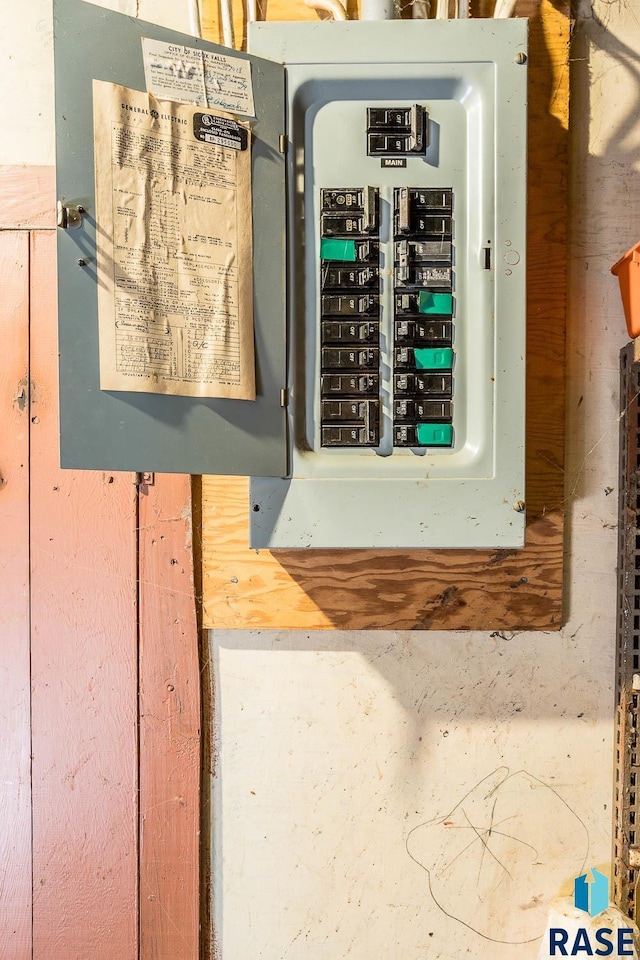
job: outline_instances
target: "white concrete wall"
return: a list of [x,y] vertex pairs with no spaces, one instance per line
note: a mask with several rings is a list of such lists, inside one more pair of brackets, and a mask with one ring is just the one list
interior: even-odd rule
[[[426,956],[442,960],[535,958],[550,899],[566,891],[582,862],[608,868],[610,850],[616,531],[618,349],[627,340],[611,264],[640,235],[638,137],[640,23],[632,7],[595,0],[593,13],[584,0],[574,88],[572,293],[566,469],[568,622],[561,633],[510,634],[506,623],[504,638],[481,633],[226,632],[210,634],[217,684],[218,757],[214,787],[216,916],[222,960],[324,960],[328,958],[412,960]],[[4,4],[0,42],[3,132],[0,163],[52,164],[54,155],[50,0],[23,0],[23,4]],[[187,30],[187,12],[171,0],[124,0],[109,6]]]

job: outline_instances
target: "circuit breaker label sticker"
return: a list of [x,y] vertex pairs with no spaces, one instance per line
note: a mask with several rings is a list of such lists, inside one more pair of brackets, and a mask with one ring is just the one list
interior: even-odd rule
[[193,130],[195,138],[202,142],[231,148],[237,150],[246,150],[248,145],[248,130],[232,119],[207,113],[195,113],[193,117]]
[[237,56],[232,56],[174,43],[167,43],[142,37],[143,58],[147,90],[159,98],[188,103],[208,109],[217,109],[249,117],[255,117],[255,110],[250,61]]

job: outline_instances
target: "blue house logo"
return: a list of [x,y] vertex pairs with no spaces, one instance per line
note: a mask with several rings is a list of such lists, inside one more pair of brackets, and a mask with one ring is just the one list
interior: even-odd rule
[[609,907],[609,882],[608,877],[593,867],[590,872],[591,878],[585,873],[574,880],[574,904],[576,908],[587,913],[592,917],[596,917]]

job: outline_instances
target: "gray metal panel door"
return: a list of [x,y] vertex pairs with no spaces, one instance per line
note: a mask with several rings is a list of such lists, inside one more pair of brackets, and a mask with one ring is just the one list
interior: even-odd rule
[[286,383],[285,308],[285,168],[278,137],[285,131],[283,66],[235,50],[233,55],[251,61],[257,120],[253,128],[252,169],[253,179],[254,301],[257,401],[201,399],[99,390],[97,291],[94,271],[78,265],[79,258],[95,263],[95,220],[92,91],[93,77],[145,91],[141,37],[201,47],[212,52],[229,52],[225,48],[77,0],[56,0],[54,10],[56,83],[57,195],[86,208],[82,229],[58,230],[61,459],[62,467],[115,470],[286,476],[286,421],[279,394]]

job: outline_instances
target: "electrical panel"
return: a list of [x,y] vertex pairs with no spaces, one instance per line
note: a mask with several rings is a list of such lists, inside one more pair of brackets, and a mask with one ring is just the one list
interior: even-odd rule
[[[249,24],[249,53],[232,52],[250,65],[255,107],[251,128],[254,323],[257,396],[255,402],[100,390],[97,333],[96,220],[91,91],[93,78],[145,90],[141,40],[146,37],[224,54],[227,49],[78,0],[54,0],[58,196],[82,212],[80,229],[60,229],[58,241],[61,446],[61,465],[75,468],[250,475],[249,542],[255,548],[429,548],[520,547],[524,541],[525,252],[527,25],[526,20],[390,21]],[[88,36],[99,36],[90,58],[76,56]]]
[[251,23],[248,43],[252,53],[284,62],[287,76],[288,272],[288,379],[289,471],[287,477],[251,479],[250,540],[253,547],[519,547],[524,543],[524,353],[525,347],[526,21],[306,23]]

